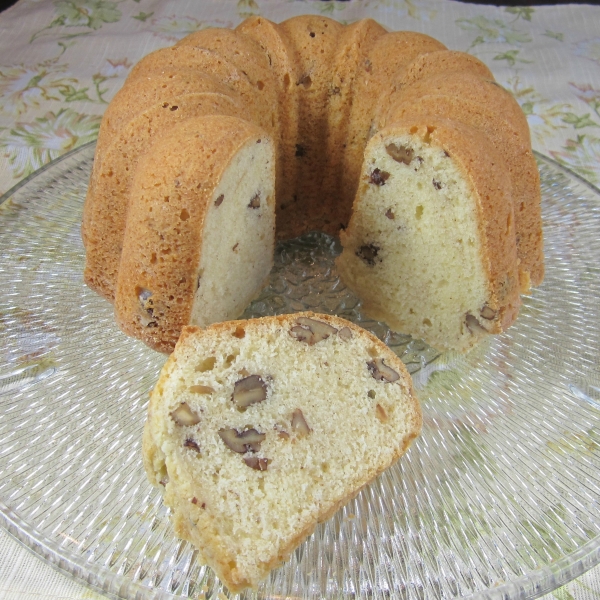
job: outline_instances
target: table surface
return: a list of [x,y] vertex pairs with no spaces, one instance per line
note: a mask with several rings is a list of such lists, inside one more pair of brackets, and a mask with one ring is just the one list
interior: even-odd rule
[[[134,64],[149,51],[175,43],[188,33],[204,27],[233,27],[248,15],[259,14],[276,21],[304,13],[324,14],[345,23],[370,16],[393,30],[415,30],[434,36],[451,49],[468,51],[487,63],[498,81],[514,94],[528,118],[534,148],[565,166],[595,185],[600,186],[600,6],[580,5],[493,7],[478,4],[425,0],[73,0],[21,0],[0,15],[0,195],[51,160],[97,136],[102,113]],[[0,530],[0,600],[37,598],[88,599],[102,597],[49,567]],[[550,595],[560,600],[600,598],[600,566]]]

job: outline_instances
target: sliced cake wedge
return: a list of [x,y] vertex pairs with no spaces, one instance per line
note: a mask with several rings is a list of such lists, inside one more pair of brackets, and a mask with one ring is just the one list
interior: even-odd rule
[[419,119],[401,121],[384,128],[372,138],[366,148],[360,183],[348,229],[340,234],[344,250],[337,262],[343,281],[362,299],[365,312],[373,318],[384,321],[393,329],[424,340],[438,349],[466,351],[486,334],[503,332],[516,318],[520,304],[514,212],[510,194],[510,181],[504,170],[499,168],[501,157],[478,129],[437,117],[425,115]]
[[151,483],[164,487],[164,502],[172,509],[175,532],[198,547],[201,559],[209,565],[232,592],[257,585],[309,535],[318,523],[327,519],[405,452],[420,432],[422,417],[409,375],[399,358],[373,335],[343,319],[310,312],[217,324],[203,329],[186,327],[151,396],[143,443],[144,464]]

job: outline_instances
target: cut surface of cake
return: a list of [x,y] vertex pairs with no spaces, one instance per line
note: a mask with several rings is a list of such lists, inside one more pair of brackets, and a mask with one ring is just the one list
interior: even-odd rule
[[[243,273],[244,288],[259,290],[271,258],[257,268],[255,255],[220,253],[219,268],[189,269],[178,289],[187,288],[187,297],[170,293],[178,301],[161,302],[162,319],[138,312],[132,325],[133,308],[149,288],[117,284],[125,279],[143,279],[153,272],[135,239],[152,220],[127,223],[138,215],[139,193],[149,172],[147,155],[158,161],[166,140],[176,150],[173,132],[177,129],[181,148],[189,147],[185,123],[206,119],[216,141],[236,134],[237,123],[244,122],[271,145],[274,178],[271,200],[277,225],[269,244],[317,230],[340,236],[346,248],[340,262],[343,280],[360,297],[367,316],[383,319],[392,328],[416,336],[437,347],[465,350],[487,333],[500,333],[515,320],[520,302],[515,296],[543,283],[544,274],[540,184],[526,118],[515,99],[496,82],[488,68],[474,56],[446,49],[440,42],[419,32],[389,32],[369,18],[347,26],[319,15],[303,15],[277,24],[260,17],[251,17],[234,29],[207,29],[190,34],[172,47],[160,49],[143,58],[134,68],[104,116],[84,211],[82,231],[86,253],[85,282],[114,304],[118,321],[126,332],[163,351],[171,351],[183,325],[202,325],[241,314],[246,296],[218,281],[231,259],[234,273]],[[452,206],[463,206],[460,218],[435,202],[445,193],[419,192],[426,215],[437,214],[439,218],[420,222],[432,224],[431,235],[407,236],[415,222],[400,207],[414,204],[416,196],[395,183],[403,166],[395,160],[394,177],[375,188],[364,183],[376,148],[371,142],[414,126],[419,132],[444,121],[433,138],[442,150],[448,135],[455,143],[444,184],[453,194]],[[406,253],[402,261],[436,282],[451,253],[453,267],[447,271],[448,284],[428,286],[426,303],[416,302],[416,282],[400,286],[395,273],[379,263],[370,266],[356,257],[357,247],[371,244],[359,238],[373,226],[385,240],[385,253]],[[363,223],[367,205],[382,195],[396,207],[394,227]],[[195,244],[180,243],[179,260],[196,266],[204,231],[203,210],[195,210],[188,226],[198,233]],[[206,173],[196,161],[194,201],[190,190],[188,202],[210,202],[205,190],[217,188],[226,171]],[[172,200],[179,194],[146,185],[143,194],[147,209],[163,212],[165,192]],[[459,238],[450,226],[456,218],[478,249],[464,245],[447,254]],[[220,223],[228,244],[247,223],[234,217]],[[171,161],[161,166],[163,178],[175,181],[180,166]],[[222,310],[221,299],[232,292],[240,301]],[[198,294],[187,278],[201,275],[203,291]],[[448,316],[463,313],[463,325],[449,325]],[[177,303],[195,307],[184,319]],[[247,239],[263,235],[251,227],[244,232]],[[387,290],[379,300],[373,297],[374,289]],[[448,290],[469,290],[470,299]],[[433,168],[429,159],[417,179]],[[408,305],[415,315],[408,318],[402,305]],[[445,306],[432,321],[433,307]],[[259,178],[263,177],[259,160],[254,161]],[[418,251],[406,242],[410,238],[421,247]],[[179,228],[168,225],[169,235]]]
[[499,176],[494,166],[500,159],[478,131],[441,119],[430,118],[424,126],[418,121],[384,129],[372,138],[366,149],[359,194],[348,229],[341,234],[344,251],[338,260],[338,266],[345,281],[361,295],[368,313],[389,323],[394,330],[411,332],[440,349],[467,350],[485,334],[502,331],[516,318],[520,303],[513,213],[507,177]]
[[183,326],[193,322],[200,326],[237,317],[263,286],[273,266],[275,221],[275,148],[273,142],[256,126],[238,118],[213,116],[187,120],[176,127],[142,158],[132,185],[115,301],[117,319],[122,329],[160,350],[171,351]]
[[151,483],[164,487],[164,502],[171,508],[176,533],[196,545],[200,555],[232,592],[256,586],[312,532],[317,524],[328,518],[406,451],[421,429],[421,411],[408,374],[398,357],[373,335],[340,318],[310,313],[217,324],[204,329],[185,328],[173,354],[167,361],[151,397],[143,443],[144,463]]

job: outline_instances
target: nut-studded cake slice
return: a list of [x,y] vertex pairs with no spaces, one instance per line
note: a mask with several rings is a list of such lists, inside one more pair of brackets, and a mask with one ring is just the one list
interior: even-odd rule
[[421,412],[407,371],[396,355],[373,335],[340,318],[310,313],[303,313],[252,320],[227,322],[202,329],[186,327],[151,396],[143,446],[145,468],[151,483],[164,486],[164,502],[172,509],[176,534],[198,546],[201,557],[233,592],[255,586],[277,566],[321,523],[352,498],[377,475],[395,462],[407,449],[421,429]]

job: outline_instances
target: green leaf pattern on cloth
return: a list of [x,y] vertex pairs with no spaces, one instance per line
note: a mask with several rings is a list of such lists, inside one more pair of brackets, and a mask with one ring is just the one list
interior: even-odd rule
[[[57,27],[64,28],[88,28],[94,30],[98,30],[106,23],[114,23],[120,20],[121,14],[116,2],[104,0],[54,0],[55,12],[55,17],[50,24],[33,34],[30,41],[32,42],[52,29]],[[71,33],[63,37],[72,37]],[[81,34],[89,32],[82,32]]]
[[584,40],[576,44],[574,54],[578,55],[600,64],[600,37]]
[[564,34],[560,32],[556,32],[548,30],[547,29],[542,35],[561,41],[565,40],[564,39]]
[[574,596],[569,592],[568,587],[569,586],[563,586],[557,590],[553,593],[554,597],[558,600],[575,600]]
[[531,21],[533,13],[534,13],[535,9],[531,7],[508,7],[505,12],[517,15],[517,18],[521,18],[527,21]]
[[77,146],[97,138],[101,117],[81,114],[67,108],[55,113],[50,111],[43,116],[35,118],[33,122],[18,122],[13,129],[0,131],[0,138],[2,145],[9,149],[8,153],[10,163],[16,167],[16,176],[21,178],[30,174],[45,164]]
[[62,25],[69,27],[83,26],[98,29],[105,23],[113,23],[117,21],[121,18],[121,13],[117,7],[117,3],[104,0],[57,0],[55,3],[57,15],[57,21]]
[[471,44],[470,49],[480,44],[501,43],[510,45],[527,43],[532,41],[530,34],[525,31],[517,29],[514,21],[508,21],[501,19],[492,19],[482,16],[478,16],[470,19],[461,19],[457,20],[457,25],[466,31],[471,32],[475,32],[477,35]]
[[519,57],[520,50],[509,50],[494,57],[494,60],[505,60],[511,66],[515,66],[516,62],[523,63],[531,63],[532,61],[524,59]]
[[144,22],[155,13],[152,12],[148,13],[146,13],[142,11],[138,15],[134,15],[132,18],[136,19],[140,21]]
[[568,127],[565,121],[565,117],[573,109],[569,103],[553,104],[538,93],[533,86],[526,86],[522,81],[519,75],[515,75],[506,82],[505,88],[512,92],[527,117],[528,121],[534,141],[542,142],[546,138],[554,135],[557,131],[567,129]]
[[550,153],[553,158],[559,162],[595,184],[600,184],[600,177],[597,171],[597,166],[600,159],[600,138],[590,134],[582,134],[568,139],[560,151],[551,150]]
[[157,17],[150,19],[148,29],[153,32],[155,36],[171,44],[173,44],[192,32],[211,27],[222,27],[226,28],[234,26],[232,21],[222,20],[205,21],[192,16],[185,16],[170,15],[162,17]]
[[4,68],[0,67],[0,95],[3,101],[0,107],[1,112],[17,117],[31,108],[39,108],[45,100],[59,100],[67,95],[77,82],[74,77],[65,76],[67,65],[56,64],[55,61],[46,61],[35,65],[17,65]]
[[[429,21],[437,14],[438,10],[433,3],[421,2],[417,0],[287,0],[287,2],[302,5],[302,10],[293,12],[289,15],[308,13],[319,13],[335,18],[343,23],[349,23],[365,16],[371,16],[373,12],[379,10],[388,11],[393,10],[396,17],[402,19],[407,17],[423,21]],[[346,15],[350,12],[354,12],[353,18],[347,20]],[[379,21],[383,24],[387,23],[385,17],[379,17]],[[407,27],[397,27],[397,29],[411,29]],[[360,6],[360,11],[353,10]]]
[[258,5],[255,0],[238,0],[237,7],[237,11],[238,15],[242,18],[246,18],[255,15],[260,14],[260,10]]

